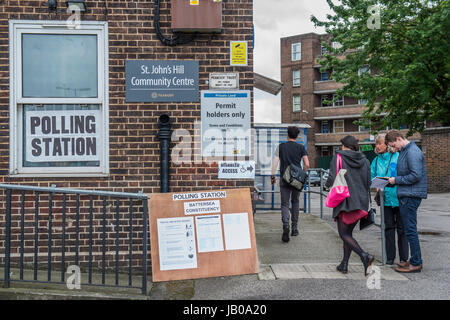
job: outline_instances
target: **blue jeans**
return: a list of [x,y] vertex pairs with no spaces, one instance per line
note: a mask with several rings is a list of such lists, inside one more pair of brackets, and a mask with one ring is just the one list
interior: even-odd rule
[[422,200],[420,198],[412,197],[403,197],[399,198],[400,206],[400,213],[402,221],[403,221],[404,231],[409,243],[410,251],[410,265],[417,266],[422,264],[420,245],[417,228],[417,210]]

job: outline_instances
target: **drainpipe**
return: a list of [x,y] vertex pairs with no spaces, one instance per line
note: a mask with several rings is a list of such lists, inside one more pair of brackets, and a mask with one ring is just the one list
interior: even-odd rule
[[160,187],[161,193],[165,193],[169,192],[169,157],[170,147],[169,149],[171,138],[171,120],[169,114],[164,114],[159,117],[158,122],[159,133],[158,134],[158,138],[160,141],[160,153],[161,157],[160,174]]

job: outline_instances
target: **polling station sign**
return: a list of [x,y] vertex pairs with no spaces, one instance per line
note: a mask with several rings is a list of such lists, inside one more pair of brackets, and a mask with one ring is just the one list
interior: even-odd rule
[[198,61],[171,60],[126,60],[126,102],[199,102],[199,65]]
[[100,110],[61,110],[48,112],[36,111],[27,111],[25,114],[25,140],[26,160],[30,162],[49,162],[72,161],[100,161],[100,155],[101,133],[102,127]]
[[251,148],[250,144],[251,140],[250,113],[250,91],[246,90],[226,91],[220,91],[206,90],[201,92],[201,117],[202,139],[202,153],[203,157],[225,156],[250,156]]

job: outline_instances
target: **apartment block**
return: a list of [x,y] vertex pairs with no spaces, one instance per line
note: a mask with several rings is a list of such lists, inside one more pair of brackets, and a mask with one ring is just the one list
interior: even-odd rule
[[[337,82],[331,78],[332,70],[321,71],[321,66],[318,62],[327,49],[320,44],[325,41],[330,43],[330,36],[326,34],[307,33],[284,38],[281,38],[281,80],[284,84],[282,91],[281,101],[282,109],[281,113],[282,123],[302,123],[312,126],[308,131],[308,143],[307,148],[312,167],[328,168],[329,162],[333,154],[341,145],[340,140],[347,135],[352,135],[356,137],[369,159],[373,159],[374,136],[369,134],[369,129],[356,125],[355,121],[359,120],[364,109],[365,101],[345,96],[337,100],[334,99],[337,90],[343,87],[343,84]],[[410,138],[420,145],[421,137],[419,133]],[[359,72],[370,72],[367,67],[362,67]],[[338,46],[338,43],[331,43],[332,46]]]

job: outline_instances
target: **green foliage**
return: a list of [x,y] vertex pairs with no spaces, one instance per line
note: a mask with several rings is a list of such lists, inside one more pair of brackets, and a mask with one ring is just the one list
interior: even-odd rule
[[[333,79],[344,84],[344,88],[337,91],[338,95],[368,100],[360,124],[371,128],[374,133],[379,128],[390,126],[397,129],[406,124],[409,128],[408,135],[424,130],[424,121],[436,121],[450,126],[450,92],[448,87],[450,75],[450,38],[448,34],[450,27],[450,0],[340,0],[338,5],[331,0],[326,0],[335,15],[327,15],[327,21],[320,21],[312,15],[311,20],[318,26],[324,26],[331,39],[341,44],[342,48],[336,49],[324,42],[328,52],[319,62],[324,70],[333,69]],[[368,20],[372,20],[368,8],[374,5],[380,6],[380,28],[368,28]],[[358,76],[358,70],[365,65],[371,70]]]

